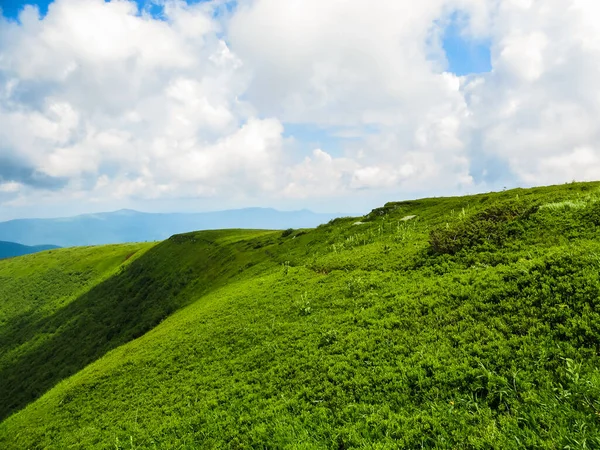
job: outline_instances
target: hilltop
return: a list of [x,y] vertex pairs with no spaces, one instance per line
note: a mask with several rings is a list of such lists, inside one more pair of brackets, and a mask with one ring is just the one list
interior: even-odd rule
[[391,202],[362,217],[335,219],[314,229],[201,231],[172,236],[164,242],[66,249],[0,261],[0,448],[447,448],[600,448],[600,240],[600,183],[573,183],[564,185],[458,197]]

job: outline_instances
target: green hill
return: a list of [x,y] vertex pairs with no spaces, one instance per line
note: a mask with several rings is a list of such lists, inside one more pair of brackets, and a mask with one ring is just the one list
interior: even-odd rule
[[11,257],[20,256],[59,248],[58,246],[50,245],[46,245],[28,246],[12,242],[0,241],[0,259],[11,258]]
[[574,183],[565,185],[452,198],[436,198],[390,203],[361,218],[340,218],[312,230],[262,231],[234,230],[188,233],[157,243],[58,250],[0,262],[0,448],[475,448],[600,448],[600,183]]

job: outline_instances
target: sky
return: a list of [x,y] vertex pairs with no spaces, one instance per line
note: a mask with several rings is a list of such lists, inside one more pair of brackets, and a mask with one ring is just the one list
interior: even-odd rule
[[510,188],[600,179],[600,26],[600,3],[595,0],[321,0],[147,0],[131,1],[119,0],[0,0],[0,221],[20,217],[49,217],[130,208],[146,211],[202,211],[255,206],[362,214],[387,202],[429,196],[458,195]]

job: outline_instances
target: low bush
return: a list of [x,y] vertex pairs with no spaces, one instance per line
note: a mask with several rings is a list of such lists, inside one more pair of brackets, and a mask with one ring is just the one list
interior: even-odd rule
[[437,228],[431,231],[429,241],[432,252],[440,254],[454,254],[466,249],[472,249],[476,247],[488,248],[501,246],[507,239],[518,236],[521,230],[519,222],[527,220],[531,215],[537,211],[538,207],[520,202],[513,201],[496,204],[463,220]]

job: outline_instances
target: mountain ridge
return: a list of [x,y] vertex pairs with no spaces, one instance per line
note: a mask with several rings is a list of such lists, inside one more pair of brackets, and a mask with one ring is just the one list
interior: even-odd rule
[[91,213],[68,217],[48,218],[31,218],[14,219],[0,223],[0,239],[25,245],[32,245],[38,242],[51,242],[62,247],[111,244],[133,242],[163,240],[172,235],[199,230],[212,229],[268,229],[311,228],[339,216],[331,213],[315,213],[309,210],[281,211],[271,208],[252,207],[239,209],[192,213],[152,213],[126,209],[109,212]]
[[14,242],[4,241],[0,240],[0,259],[7,258],[16,257],[39,252],[61,248],[59,246],[48,244],[34,245],[30,246]]

